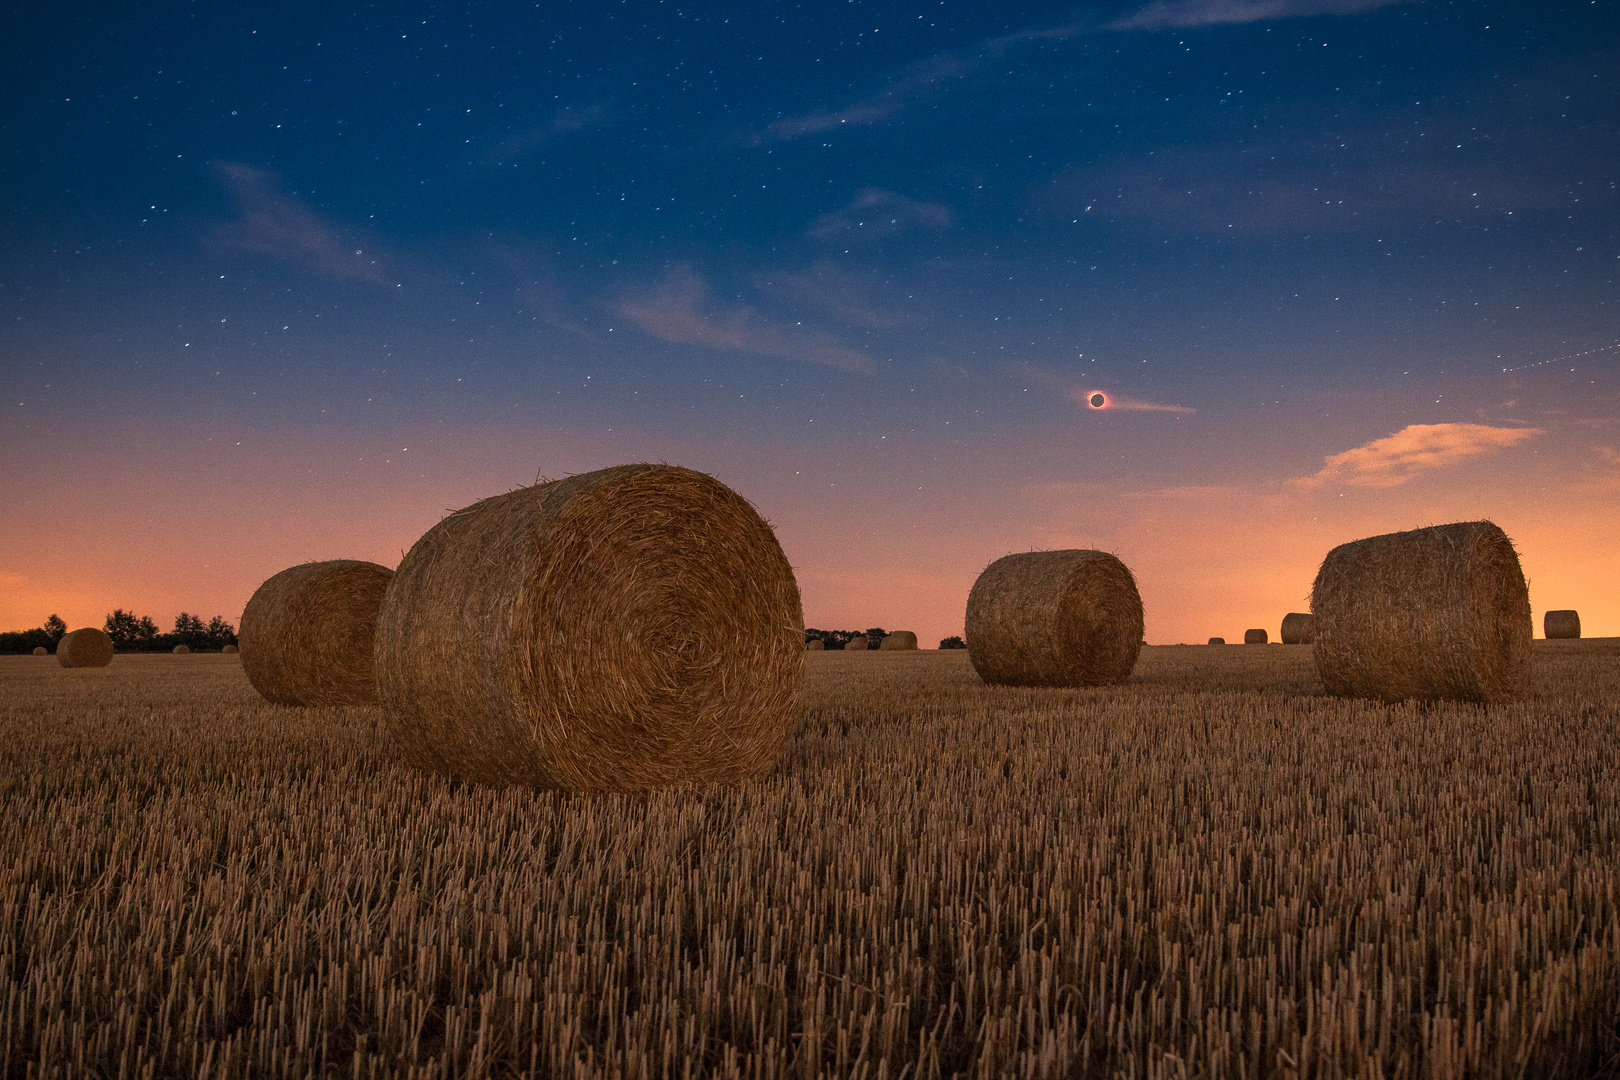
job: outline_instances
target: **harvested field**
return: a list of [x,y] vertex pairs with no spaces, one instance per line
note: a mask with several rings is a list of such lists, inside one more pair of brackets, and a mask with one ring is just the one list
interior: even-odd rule
[[1620,639],[1536,641],[1531,694],[1512,705],[1395,705],[1326,696],[1308,650],[1146,646],[1126,684],[1079,689],[985,687],[962,650],[811,654],[794,731],[775,771],[738,786],[592,796],[471,787],[397,765],[377,707],[298,708],[264,702],[230,656],[126,655],[109,668],[74,669],[0,657],[0,1075],[425,1076],[1229,1076],[1614,1076],[1620,1042]]

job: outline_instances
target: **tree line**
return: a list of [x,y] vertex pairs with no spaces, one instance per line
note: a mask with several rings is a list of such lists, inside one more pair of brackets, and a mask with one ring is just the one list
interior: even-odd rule
[[[853,638],[865,636],[869,649],[878,649],[887,633],[882,627],[875,627],[862,631],[836,630],[823,630],[815,628],[806,628],[805,633],[806,644],[813,639],[822,641],[826,650],[844,650]],[[953,635],[940,641],[939,649],[965,649],[966,645],[962,637]]]
[[[162,633],[153,618],[116,608],[106,618],[102,628],[113,641],[115,650],[123,652],[171,651],[176,645],[185,645],[193,651],[216,651],[238,643],[236,626],[216,615],[205,624],[200,616],[182,612],[177,616],[172,632]],[[52,653],[68,628],[63,620],[53,612],[42,626],[24,631],[0,632],[0,654],[26,654],[41,646]]]

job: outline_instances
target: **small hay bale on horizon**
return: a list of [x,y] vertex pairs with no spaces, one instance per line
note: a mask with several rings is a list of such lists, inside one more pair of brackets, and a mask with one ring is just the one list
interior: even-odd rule
[[222,652],[224,654],[237,654],[239,651],[238,646],[234,644],[228,644],[223,647]]
[[300,706],[371,705],[378,703],[373,674],[373,653],[377,616],[386,588],[394,572],[378,564],[359,560],[329,560],[301,564],[276,573],[258,587],[244,610],[238,635],[243,670],[256,690],[271,703]]
[[1144,618],[1140,595],[1130,569],[1114,555],[1096,550],[1067,549],[1009,554],[993,562],[978,576],[968,598],[965,625],[970,661],[982,679],[990,685],[1037,686],[1098,686],[1125,682],[1135,665],[1143,642]]
[[187,645],[183,644],[177,644],[172,651],[176,655],[188,655],[191,651]]
[[114,645],[109,635],[99,628],[85,627],[65,633],[57,643],[56,656],[63,668],[93,667],[103,667],[110,664],[114,655]]
[[1544,637],[1549,640],[1560,639],[1578,639],[1582,636],[1578,610],[1569,609],[1561,610],[1550,610],[1544,613]]
[[1267,631],[1263,628],[1253,628],[1245,631],[1244,640],[1244,644],[1259,644],[1263,645],[1268,643],[1268,636]]
[[825,651],[825,643],[822,639],[816,638],[808,640],[805,647],[807,651]]
[[1282,644],[1310,644],[1314,642],[1314,621],[1309,613],[1294,612],[1286,614],[1281,625],[1280,636]]
[[49,650],[43,646],[36,646],[32,651],[32,655],[37,656],[45,656],[49,655]]
[[869,643],[867,638],[863,633],[850,639],[845,645],[845,651],[866,651],[869,647]]
[[907,631],[894,631],[885,636],[879,646],[880,650],[918,650],[918,640],[915,632]]
[[1210,645],[1225,645],[1226,643],[1224,637],[1220,637],[1209,637],[1207,644]]
[[742,496],[708,475],[678,466],[637,464],[611,467],[496,495],[450,515],[429,530],[404,557],[382,603],[376,639],[376,681],[386,723],[406,760],[421,769],[481,784],[575,791],[629,792],[685,783],[739,782],[770,771],[781,757],[803,679],[806,645],[800,596],[794,574],[769,523]]
[[1407,700],[1458,700],[1493,704],[1519,699],[1528,691],[1531,669],[1532,620],[1527,586],[1513,543],[1495,523],[1481,519],[1370,537],[1337,546],[1325,556],[1313,585],[1311,607],[1315,622],[1314,660],[1323,683],[1336,696],[1373,698],[1387,702]]

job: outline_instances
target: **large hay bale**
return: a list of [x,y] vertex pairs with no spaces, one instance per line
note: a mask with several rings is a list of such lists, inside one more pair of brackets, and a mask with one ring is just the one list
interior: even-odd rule
[[1544,636],[1548,639],[1577,639],[1581,637],[1580,621],[1577,610],[1565,609],[1563,610],[1551,610],[1544,613]]
[[630,791],[684,782],[733,782],[768,771],[780,757],[803,676],[805,644],[800,595],[790,566],[769,524],[739,495],[708,475],[675,466],[639,464],[604,469],[491,497],[447,517],[422,537],[403,559],[384,600],[378,622],[376,664],[379,696],[395,741],[412,764],[476,782],[571,790]]
[[353,559],[302,563],[273,575],[256,590],[244,610],[238,635],[243,670],[256,690],[272,703],[309,706],[377,704],[373,671],[373,652],[378,610],[393,572],[378,564]]
[[233,644],[227,644],[221,650],[223,654],[237,654],[239,650],[237,645]]
[[1224,637],[1211,637],[1207,640],[1209,645],[1222,645],[1226,644]]
[[1132,573],[1118,557],[1101,551],[1071,549],[1010,554],[992,563],[979,576],[971,590],[966,611],[966,635],[971,664],[986,683],[1029,686],[1091,686],[1124,682],[1134,667],[1142,644],[1144,625],[1142,602]]
[[1244,640],[1244,644],[1261,644],[1263,645],[1268,643],[1268,636],[1267,631],[1263,628],[1253,628],[1245,631]]
[[114,654],[114,646],[111,638],[105,631],[91,626],[66,633],[57,643],[56,655],[61,666],[67,668],[108,666],[111,662]]
[[820,638],[807,641],[805,647],[807,651],[825,651],[825,642]]
[[1287,613],[1281,623],[1281,640],[1283,644],[1310,644],[1314,642],[1314,621],[1309,613]]
[[43,646],[36,646],[32,651],[32,655],[37,656],[45,656],[49,654],[49,650]]
[[918,640],[915,632],[907,631],[895,631],[885,636],[879,646],[881,650],[918,650]]
[[177,655],[188,655],[191,651],[187,645],[183,644],[179,644],[173,647],[172,652]]
[[849,640],[845,646],[845,651],[866,651],[869,647],[869,642],[866,636],[862,635],[857,635]]
[[1388,701],[1452,699],[1490,703],[1517,699],[1527,691],[1530,677],[1532,625],[1528,591],[1516,551],[1508,537],[1493,522],[1476,520],[1376,536],[1341,545],[1328,552],[1316,576],[1310,601],[1315,627],[1314,654],[1318,672],[1330,693]]

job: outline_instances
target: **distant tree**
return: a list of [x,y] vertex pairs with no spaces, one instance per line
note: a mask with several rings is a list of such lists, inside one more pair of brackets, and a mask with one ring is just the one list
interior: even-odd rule
[[863,632],[868,642],[868,648],[875,650],[880,648],[883,640],[887,636],[887,632],[881,627],[872,627]]
[[171,636],[174,645],[184,645],[193,649],[203,647],[207,641],[207,629],[200,617],[183,611],[176,618]]
[[136,633],[137,642],[144,645],[150,645],[155,643],[159,636],[158,626],[150,616],[141,616],[137,622]]
[[236,628],[221,616],[215,615],[209,622],[204,632],[206,644],[210,647],[221,649],[228,645],[238,645]]
[[139,639],[141,628],[139,619],[132,613],[116,607],[106,618],[103,629],[113,641],[115,647],[133,645]]
[[954,635],[941,640],[938,647],[943,650],[948,649],[966,649],[966,643],[962,636]]
[[67,632],[67,627],[64,621],[53,612],[44,622],[43,631],[51,638],[53,645],[61,639]]
[[50,650],[54,648],[55,643],[43,628],[34,628],[25,631],[0,633],[0,654],[29,654],[37,647],[43,646]]

